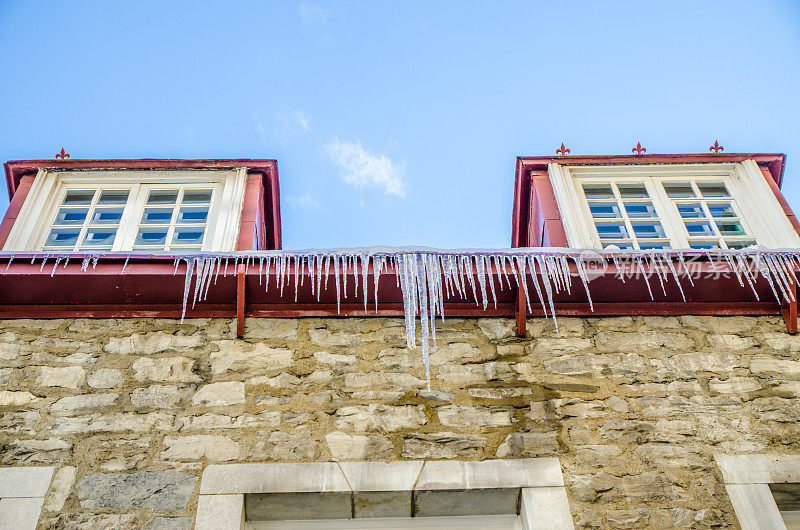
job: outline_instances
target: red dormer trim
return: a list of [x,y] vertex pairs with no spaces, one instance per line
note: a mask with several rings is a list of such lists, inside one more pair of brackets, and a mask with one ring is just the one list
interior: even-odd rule
[[658,154],[603,156],[559,156],[517,157],[514,200],[512,215],[512,234],[511,247],[567,247],[567,242],[562,220],[547,170],[549,162],[565,165],[634,165],[657,164],[727,163],[742,162],[749,159],[754,159],[761,169],[781,205],[795,229],[800,235],[800,224],[780,191],[787,156],[782,154],[725,153],[715,154]]
[[203,159],[189,160],[177,159],[93,160],[70,159],[66,160],[20,160],[7,162],[4,166],[8,190],[11,203],[0,227],[0,248],[5,242],[35,177],[40,169],[129,169],[134,170],[197,169],[229,169],[246,167],[248,172],[237,250],[273,250],[282,248],[278,168],[277,161],[272,159]]

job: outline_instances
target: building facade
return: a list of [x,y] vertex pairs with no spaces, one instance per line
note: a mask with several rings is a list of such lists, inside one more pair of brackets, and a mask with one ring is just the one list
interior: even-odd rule
[[[765,154],[518,158],[511,248],[494,252],[430,254],[368,250],[294,254],[281,251],[277,163],[267,160],[15,161],[5,165],[12,203],[0,229],[0,528],[425,528],[784,528],[795,524],[800,506],[800,340],[797,336],[795,274],[800,227],[780,192],[785,156]],[[412,348],[408,339],[411,312],[446,313],[435,322],[435,343],[425,364],[421,352],[428,340],[423,323],[412,324]],[[408,294],[422,282],[429,288],[412,303]]]

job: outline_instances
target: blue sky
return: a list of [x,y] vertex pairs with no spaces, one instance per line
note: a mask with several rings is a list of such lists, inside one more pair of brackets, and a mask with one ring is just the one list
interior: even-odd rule
[[[717,138],[727,152],[785,152],[790,156],[783,189],[796,212],[800,207],[800,2],[774,0],[759,2],[327,2],[197,2],[31,2],[0,0],[0,116],[0,160],[53,157],[63,145],[74,158],[277,158],[280,170],[284,249],[382,244],[451,247],[508,247],[515,156],[551,154],[562,141],[576,154],[626,154],[639,140],[651,153],[706,152]],[[0,195],[0,209],[5,210],[7,198]]]

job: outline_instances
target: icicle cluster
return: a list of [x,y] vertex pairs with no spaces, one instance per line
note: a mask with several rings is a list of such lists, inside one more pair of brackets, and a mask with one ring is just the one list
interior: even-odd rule
[[[703,255],[712,263],[726,265],[724,272],[733,273],[742,287],[749,286],[758,300],[755,284],[759,276],[765,277],[777,301],[794,301],[795,270],[800,269],[800,249],[764,249],[689,251],[606,251],[544,248],[441,250],[422,248],[371,247],[371,248],[252,252],[173,254],[176,274],[181,263],[186,265],[183,299],[183,319],[191,296],[191,307],[204,300],[220,274],[226,276],[242,265],[249,271],[257,267],[260,282],[268,292],[271,280],[282,297],[285,286],[293,284],[296,302],[299,287],[308,281],[318,300],[321,292],[327,290],[332,270],[338,310],[342,299],[348,296],[347,277],[355,277],[354,296],[358,298],[360,285],[365,312],[371,295],[377,312],[379,279],[383,271],[390,268],[394,271],[403,296],[407,348],[416,348],[416,319],[420,319],[422,357],[430,390],[429,358],[430,346],[436,347],[435,317],[444,318],[444,299],[458,297],[465,300],[472,292],[472,299],[485,310],[490,302],[496,307],[496,290],[521,288],[529,312],[531,307],[530,283],[545,315],[553,318],[558,332],[553,295],[571,290],[573,277],[579,277],[593,311],[589,287],[591,271],[614,265],[619,281],[626,282],[622,262],[632,265],[635,272],[643,277],[653,300],[651,277],[655,277],[664,294],[671,277],[683,295],[682,279],[693,285],[692,274],[685,258]],[[41,258],[41,270],[53,259],[52,276],[61,262],[65,268],[71,256],[64,254],[41,254],[33,256],[32,263]],[[80,255],[82,271],[95,266],[104,255]],[[0,253],[0,257],[8,257],[7,270],[14,258],[13,254]],[[371,272],[373,276],[370,294],[369,276]],[[120,273],[126,270],[128,255]]]

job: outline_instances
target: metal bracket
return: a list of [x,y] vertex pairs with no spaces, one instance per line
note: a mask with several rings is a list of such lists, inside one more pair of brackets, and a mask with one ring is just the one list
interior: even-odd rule
[[790,296],[794,299],[788,300],[784,299],[781,305],[781,314],[787,326],[788,333],[795,334],[798,332],[798,321],[797,298],[797,278],[790,274],[789,281]]
[[517,335],[520,337],[525,337],[527,332],[526,325],[527,327],[527,311],[525,298],[523,294],[523,288],[520,282],[525,281],[525,278],[521,276],[518,280],[516,296],[515,315],[516,319]]
[[245,264],[239,264],[237,270],[237,290],[236,313],[236,320],[237,324],[236,331],[237,338],[242,338],[244,334],[245,316],[245,307],[246,303],[245,294]]

